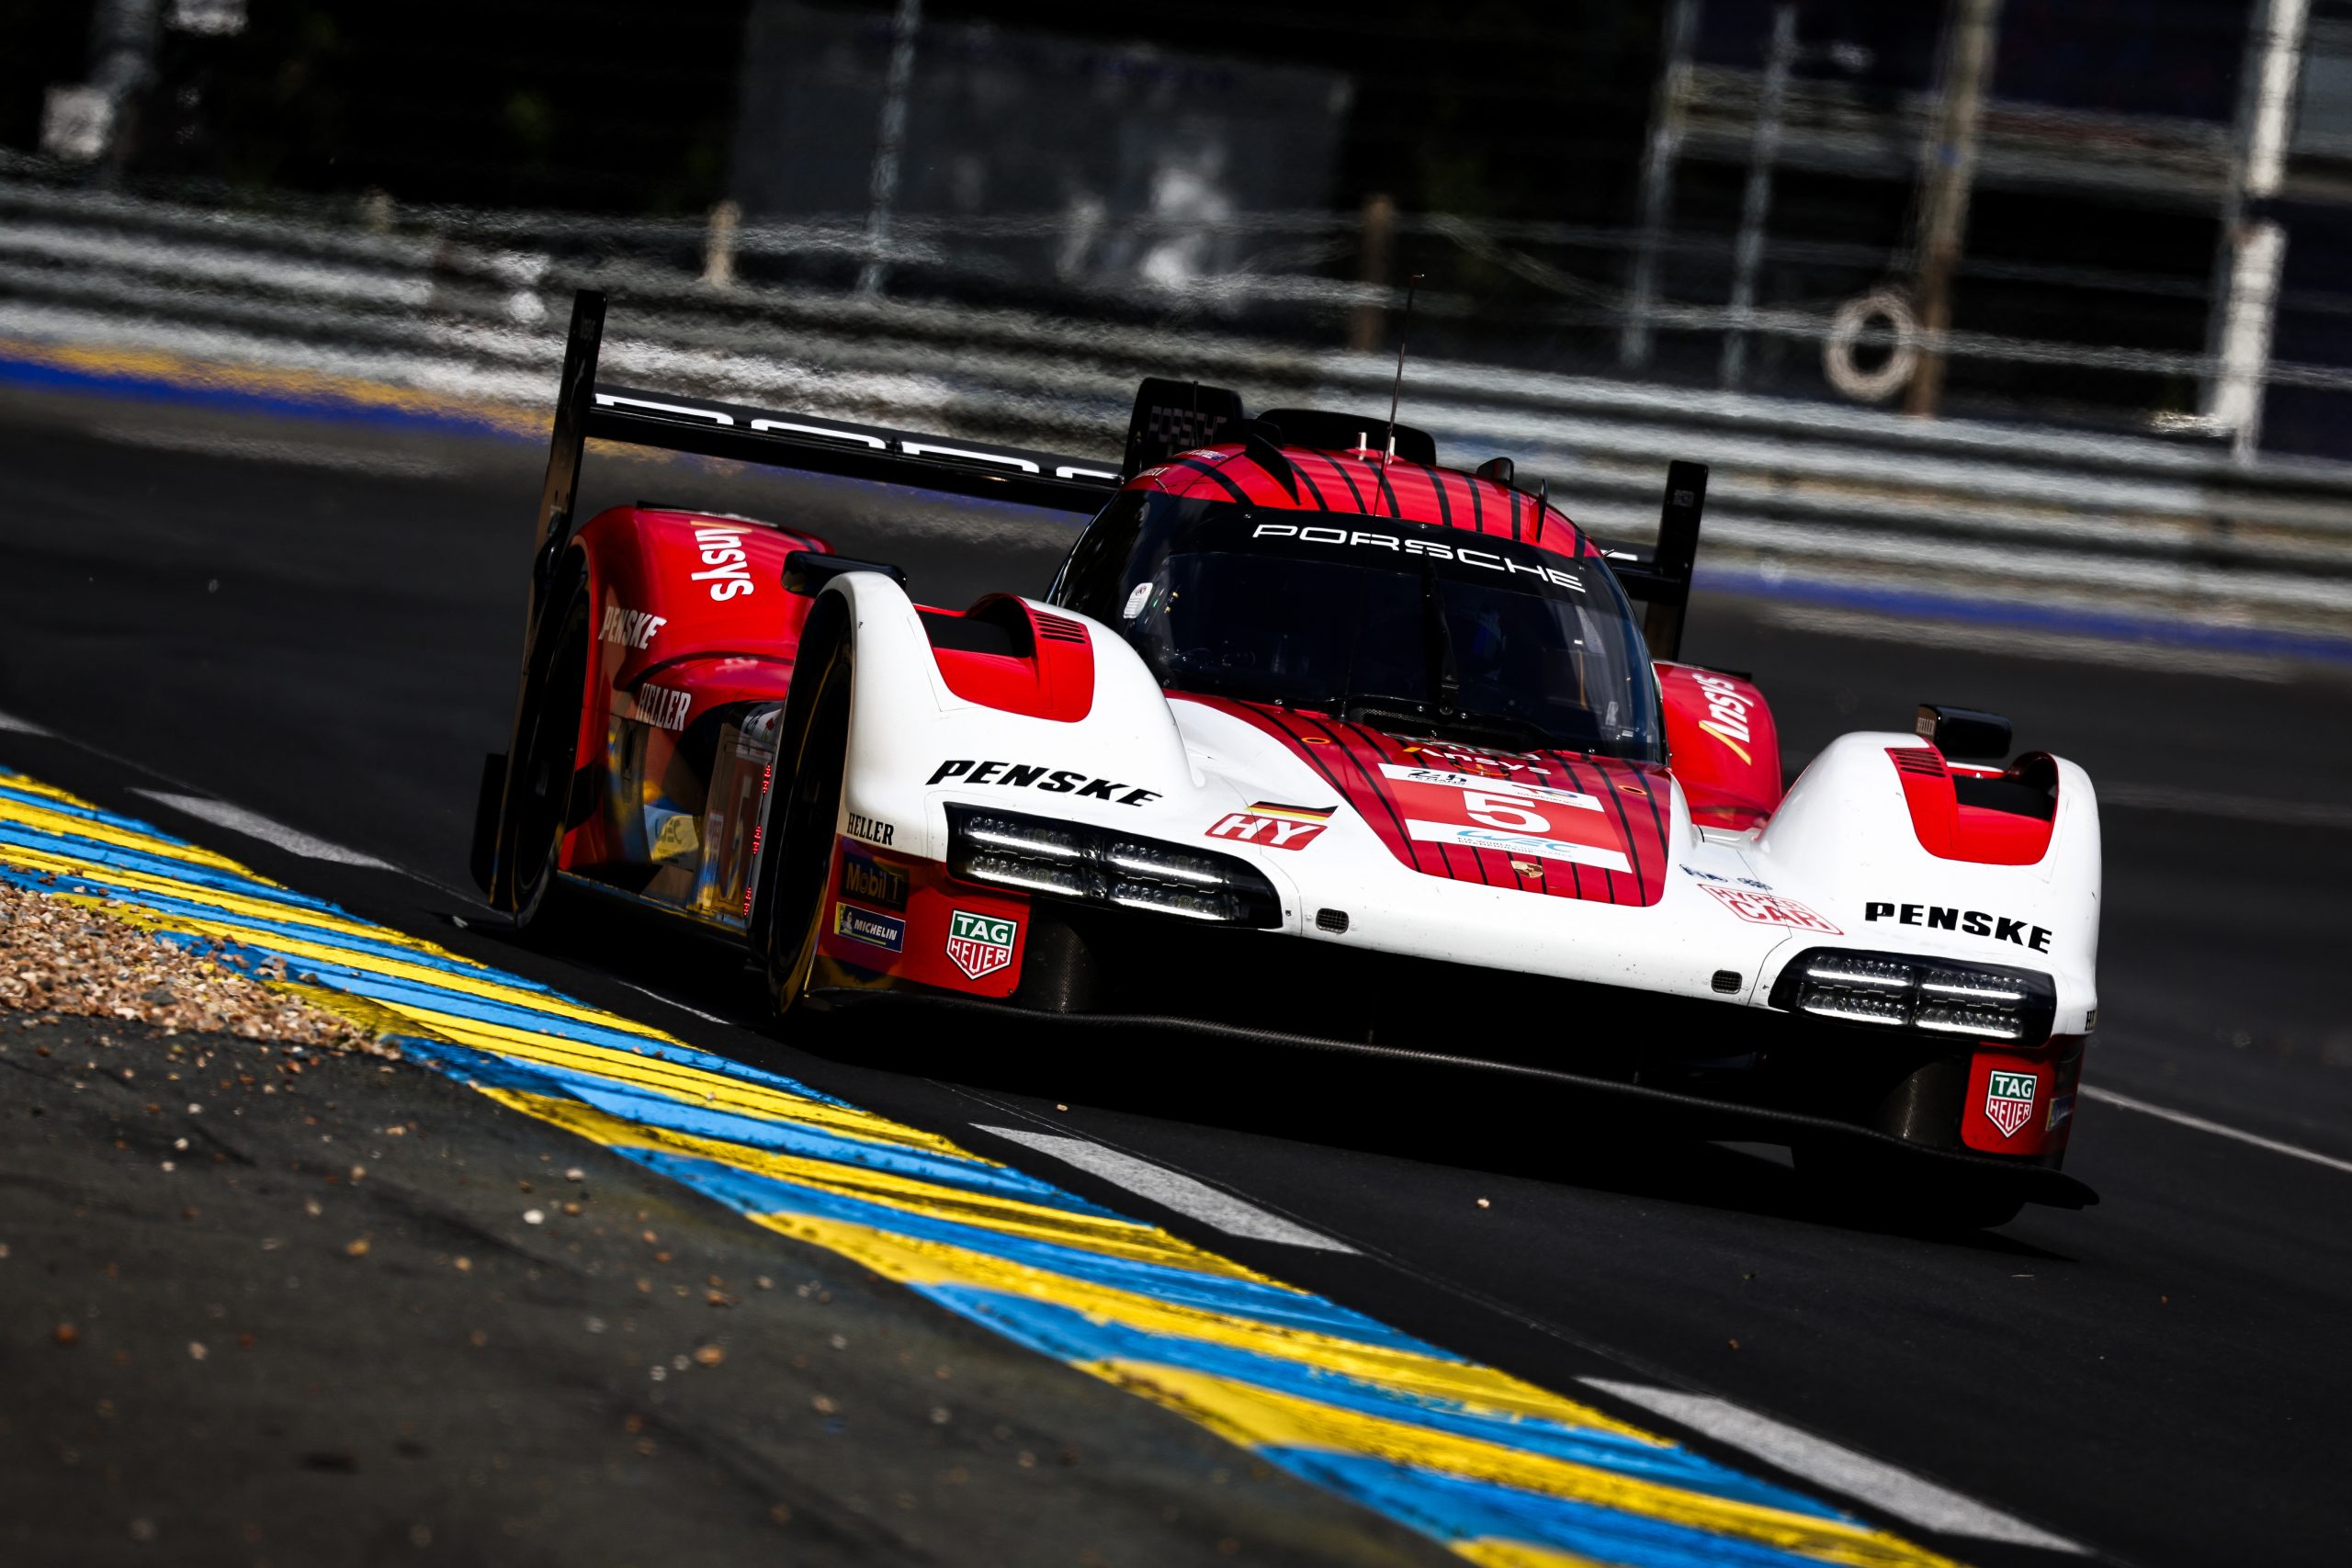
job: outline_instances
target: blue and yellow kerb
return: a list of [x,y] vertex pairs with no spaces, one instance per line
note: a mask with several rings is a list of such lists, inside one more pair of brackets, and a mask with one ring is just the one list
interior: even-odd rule
[[1799,1493],[1747,1476],[1593,1409],[1455,1356],[946,1142],[385,928],[261,878],[226,858],[21,776],[0,772],[0,878],[222,955],[251,973],[275,956],[293,977],[272,986],[391,1038],[411,1059],[447,1073],[512,1109],[570,1130],[731,1206],[754,1223],[860,1263],[970,1320],[1203,1425],[1268,1461],[1429,1535],[1474,1562],[1525,1568],[1590,1564],[1927,1566],[1950,1561]]

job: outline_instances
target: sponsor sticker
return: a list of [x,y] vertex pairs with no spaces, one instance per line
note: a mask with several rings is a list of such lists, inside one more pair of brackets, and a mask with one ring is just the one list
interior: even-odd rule
[[1122,620],[1133,620],[1141,613],[1150,597],[1153,586],[1150,581],[1136,583],[1123,606]]
[[847,814],[849,832],[852,836],[885,847],[892,846],[895,833],[895,825],[852,811]]
[[1227,815],[1206,830],[1206,836],[1258,844],[1264,847],[1295,851],[1304,849],[1325,829],[1335,808],[1316,808],[1265,803],[1252,803],[1246,810]]
[[1256,525],[1250,538],[1289,540],[1298,543],[1382,549],[1400,557],[1410,556],[1449,561],[1507,575],[1525,574],[1579,593],[1586,592],[1584,582],[1572,571],[1543,563],[1523,561],[1509,552],[1371,530],[1268,523]]
[[1712,673],[1693,671],[1691,679],[1701,688],[1711,716],[1697,725],[1736,755],[1743,763],[1752,762],[1747,747],[1753,740],[1747,722],[1750,707],[1735,682]]
[[1424,768],[1383,764],[1388,789],[1411,840],[1573,863],[1623,874],[1633,870],[1618,829],[1597,797],[1577,791]]
[[1049,769],[1043,765],[1002,761],[952,759],[939,763],[926,782],[930,786],[949,784],[1033,788],[1046,794],[1064,794],[1138,807],[1161,797],[1160,793],[1076,771]]
[[1385,763],[1380,767],[1385,777],[1406,783],[1434,785],[1464,791],[1489,792],[1502,796],[1525,797],[1597,811],[1603,806],[1598,797],[1577,791],[1514,781],[1498,784],[1495,778],[1457,773],[1441,769]]
[[701,568],[689,573],[691,580],[707,584],[710,599],[720,602],[752,593],[756,590],[750,570],[742,533],[739,528],[700,525],[694,529]]
[[905,924],[901,918],[842,903],[835,906],[834,929],[838,935],[896,953],[902,951]]
[[654,836],[650,854],[654,861],[668,861],[693,856],[700,851],[702,842],[695,819],[686,813],[672,813],[663,817]]
[[1631,862],[1622,852],[1589,844],[1484,827],[1408,819],[1405,824],[1408,836],[1418,841],[1442,843],[1589,865],[1622,874],[1631,874]]
[[1995,1070],[1989,1073],[1984,1108],[1987,1116],[2006,1138],[2014,1136],[2033,1113],[2038,1079],[2034,1073]]
[[1990,913],[1948,907],[1867,900],[1865,909],[1866,923],[1884,920],[1932,930],[1956,931],[1965,934],[2014,943],[2047,953],[2052,934],[2049,929]]
[[605,608],[599,637],[603,642],[641,651],[649,647],[654,637],[667,622],[667,618],[646,612],[632,610],[616,604]]
[[2071,1093],[2053,1096],[2050,1102],[2044,1131],[2053,1131],[2071,1118],[2075,1109],[2075,1095]]
[[905,909],[910,888],[910,879],[899,870],[879,863],[862,853],[845,851],[838,886],[842,897],[898,910]]
[[1741,919],[1753,923],[1777,925],[1842,936],[1841,930],[1796,900],[1765,891],[1720,886],[1711,883],[1702,884],[1704,889]]
[[1679,868],[1685,874],[1701,881],[1729,886],[1734,885],[1770,892],[1770,885],[1756,878],[1744,876],[1735,877],[1698,869],[1683,863]]
[[970,979],[978,980],[1010,966],[1019,927],[1014,919],[959,910],[952,911],[950,929],[945,944],[946,956]]
[[[628,706],[618,716],[676,732],[684,728],[692,704],[692,694],[684,690],[668,688],[649,683],[639,687],[633,697],[625,693],[616,693],[616,699],[626,698]],[[622,702],[616,700],[616,709],[623,708]]]
[[1544,759],[1539,754],[1497,752],[1447,742],[1421,741],[1403,747],[1404,754],[1419,758],[1423,766],[1433,762],[1442,767],[1491,777],[1513,771],[1533,771],[1542,768]]

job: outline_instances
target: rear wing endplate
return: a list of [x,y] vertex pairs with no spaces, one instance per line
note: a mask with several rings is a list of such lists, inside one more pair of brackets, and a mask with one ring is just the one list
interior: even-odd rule
[[1121,483],[1117,464],[821,418],[787,415],[735,404],[597,383],[606,299],[600,291],[581,290],[574,297],[535,542],[534,624],[539,610],[537,589],[547,581],[569,535],[585,443],[596,439],[1091,514],[1101,508]]
[[1669,463],[1657,543],[1645,547],[1594,539],[1630,598],[1645,604],[1644,637],[1653,658],[1670,661],[1678,659],[1692,580],[1709,471],[1704,464],[1678,460]]

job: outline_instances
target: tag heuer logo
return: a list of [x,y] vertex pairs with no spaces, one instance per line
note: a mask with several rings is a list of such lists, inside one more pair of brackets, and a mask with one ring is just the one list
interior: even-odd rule
[[2037,1078],[2035,1074],[1996,1070],[1990,1073],[1984,1107],[1986,1114],[2006,1138],[2014,1136],[2030,1117],[2035,1102]]
[[952,912],[950,931],[945,943],[946,953],[960,971],[976,981],[1010,965],[1019,928],[1016,920],[958,910]]

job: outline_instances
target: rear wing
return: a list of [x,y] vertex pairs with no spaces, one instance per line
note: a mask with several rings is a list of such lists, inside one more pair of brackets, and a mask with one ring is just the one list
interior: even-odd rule
[[[1236,438],[1246,419],[1238,395],[1224,389],[1151,378],[1140,389],[1121,461],[1111,463],[596,383],[606,301],[602,292],[582,290],[575,294],[538,516],[526,650],[536,635],[544,593],[570,533],[585,442],[597,439],[1089,514],[1098,511],[1130,476],[1174,451]],[[1645,604],[1645,637],[1655,658],[1678,657],[1708,477],[1704,465],[1679,461],[1670,464],[1658,537],[1654,545],[1594,540],[1630,597]],[[1316,420],[1346,424],[1338,415],[1281,410],[1276,423]],[[1399,453],[1430,438],[1399,426]]]

